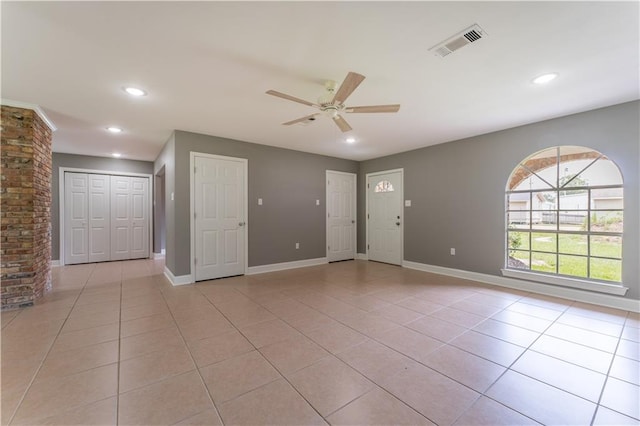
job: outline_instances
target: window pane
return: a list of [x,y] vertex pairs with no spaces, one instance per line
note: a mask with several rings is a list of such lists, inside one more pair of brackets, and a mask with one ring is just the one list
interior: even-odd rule
[[588,258],[584,257],[575,256],[559,255],[559,273],[561,274],[582,277],[587,277],[587,266]]
[[559,252],[567,254],[577,254],[588,255],[587,235],[569,234],[558,234],[559,244]]
[[555,180],[551,180],[546,182],[534,173],[519,165],[514,171],[511,176],[508,187],[508,190],[524,190],[547,189],[553,188]]
[[590,260],[590,278],[604,280],[621,282],[621,260],[616,260],[592,258]]
[[624,206],[623,192],[623,188],[604,188],[600,189],[591,189],[591,208],[594,210],[622,210]]
[[508,224],[509,227],[521,228],[528,229],[530,221],[530,211],[520,211],[518,212],[509,212],[507,216]]
[[508,267],[511,268],[525,269],[529,270],[529,256],[530,252],[514,250],[510,252],[508,260]]
[[532,256],[531,267],[532,270],[556,273],[556,254],[538,253],[532,252]]
[[530,232],[516,232],[510,231],[508,234],[508,246],[510,250],[516,249],[529,250],[529,238]]
[[374,189],[374,192],[378,193],[379,192],[393,192],[394,190],[393,185],[388,181],[384,180],[377,183]]
[[532,210],[557,210],[557,197],[558,193],[555,191],[542,191],[540,192],[534,192],[532,198]]
[[560,190],[559,193],[559,209],[564,210],[587,210],[589,207],[589,198],[588,190]]
[[559,219],[560,225],[558,229],[568,231],[566,230],[577,231],[586,231],[588,215],[588,211],[559,211]]
[[590,235],[590,248],[592,256],[599,256],[616,258],[621,259],[622,257],[622,237],[616,236],[612,236]]
[[532,228],[540,230],[556,230],[557,228],[556,221],[557,223],[557,212],[553,211],[535,211],[531,213]]
[[590,227],[592,232],[610,232],[623,233],[623,211],[599,211],[597,212],[592,212],[590,218],[591,222]]
[[556,253],[556,234],[548,233],[539,233],[533,232],[531,238],[531,249],[537,251],[552,252]]
[[605,157],[603,157],[596,161],[578,175],[580,180],[588,182],[588,184],[592,186],[609,185],[623,185],[622,175],[616,165],[610,160]]

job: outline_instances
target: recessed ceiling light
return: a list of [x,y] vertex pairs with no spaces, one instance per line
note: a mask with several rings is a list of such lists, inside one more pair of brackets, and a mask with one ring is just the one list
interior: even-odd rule
[[533,81],[533,83],[538,84],[545,84],[555,79],[559,75],[556,73],[549,73],[536,77]]
[[147,94],[144,90],[134,87],[125,87],[124,90],[129,94],[137,97],[144,96]]
[[116,158],[119,158],[123,155],[120,153],[115,153],[115,152],[111,154],[112,156]]
[[349,143],[353,143],[355,142],[355,138],[351,137],[350,137],[346,139],[346,142]]
[[124,130],[121,128],[113,126],[110,126],[106,128],[109,132],[116,133],[120,133]]

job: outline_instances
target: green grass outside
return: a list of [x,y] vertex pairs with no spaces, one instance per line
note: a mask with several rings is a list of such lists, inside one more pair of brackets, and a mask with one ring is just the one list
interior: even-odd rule
[[[520,250],[510,250],[511,256],[529,265],[529,249],[547,253],[540,253],[532,252],[531,257],[531,270],[556,273],[556,262],[559,261],[558,270],[559,274],[583,277],[587,277],[587,266],[588,258],[574,255],[588,255],[587,235],[557,234],[531,232],[531,243],[529,239],[529,232],[517,232],[509,232],[510,249],[518,248]],[[595,279],[621,282],[621,261],[617,260],[590,258],[590,278]],[[622,254],[621,238],[613,236],[597,236],[591,235],[591,256],[597,256],[621,258]],[[558,259],[555,254],[557,248],[559,253]]]

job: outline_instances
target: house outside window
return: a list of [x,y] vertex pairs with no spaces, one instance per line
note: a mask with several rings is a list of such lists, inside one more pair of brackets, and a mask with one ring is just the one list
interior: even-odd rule
[[622,280],[622,247],[624,215],[623,179],[618,167],[603,154],[589,148],[577,146],[562,146],[543,150],[526,158],[513,170],[506,188],[506,276],[512,270],[620,285]]

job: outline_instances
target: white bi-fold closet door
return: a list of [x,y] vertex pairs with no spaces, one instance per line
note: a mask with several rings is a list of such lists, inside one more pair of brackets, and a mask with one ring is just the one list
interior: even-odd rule
[[149,178],[97,174],[65,172],[65,188],[64,223],[65,235],[64,244],[65,264],[71,264],[142,258],[149,257],[149,213],[148,208]]

